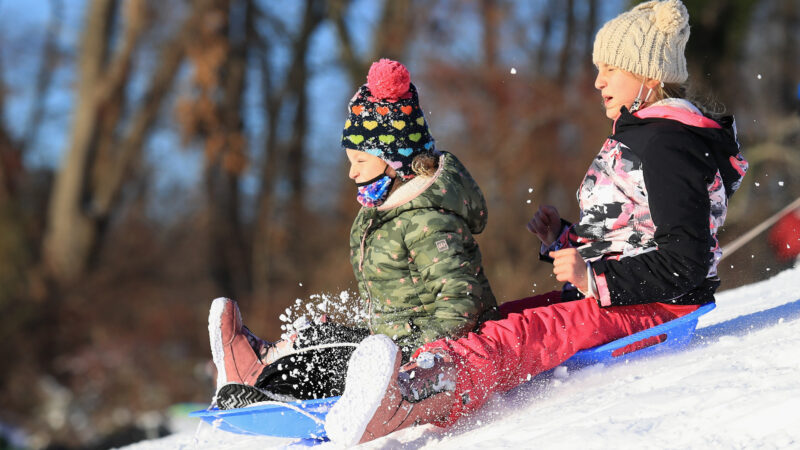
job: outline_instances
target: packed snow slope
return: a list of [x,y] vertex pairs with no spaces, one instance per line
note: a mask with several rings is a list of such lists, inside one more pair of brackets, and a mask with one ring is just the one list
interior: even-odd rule
[[[585,449],[782,448],[800,448],[800,267],[780,273],[772,279],[717,294],[717,309],[701,318],[694,342],[688,350],[625,363],[590,367],[569,373],[559,369],[547,380],[539,378],[493,400],[479,414],[461,421],[449,430],[426,426],[403,430],[360,447],[364,448],[447,449],[490,448]],[[253,449],[295,447],[292,440],[234,435],[194,421],[175,435],[131,445],[128,449]],[[335,447],[330,442],[316,447],[321,450]]]

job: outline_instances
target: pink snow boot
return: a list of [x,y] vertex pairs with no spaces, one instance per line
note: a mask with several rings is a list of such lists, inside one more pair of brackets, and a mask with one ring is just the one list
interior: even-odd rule
[[212,303],[209,314],[209,334],[213,360],[217,370],[217,390],[229,383],[239,383],[253,385],[265,366],[261,359],[261,355],[265,355],[271,344],[259,338],[250,332],[242,323],[242,317],[236,302],[226,298],[217,298]]
[[348,447],[385,436],[395,431],[415,425],[430,423],[447,416],[454,400],[451,392],[455,387],[455,365],[442,355],[423,354],[423,360],[418,359],[401,367],[401,353],[391,339],[383,335],[373,335],[361,342],[349,360],[344,393],[327,415],[325,427],[327,435],[334,444]]

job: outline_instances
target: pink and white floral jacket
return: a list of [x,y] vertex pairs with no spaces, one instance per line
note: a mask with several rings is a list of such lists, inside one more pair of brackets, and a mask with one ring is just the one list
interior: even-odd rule
[[542,249],[542,257],[555,248],[575,247],[589,264],[590,292],[584,294],[594,296],[602,306],[665,302],[680,304],[701,304],[714,301],[713,294],[719,285],[716,268],[722,253],[716,236],[726,217],[728,200],[738,188],[748,166],[740,151],[733,117],[725,117],[715,120],[705,116],[687,100],[667,99],[632,114],[624,108],[614,124],[613,134],[608,138],[589,168],[577,193],[580,209],[580,220],[573,224],[565,222],[559,239],[550,247]]

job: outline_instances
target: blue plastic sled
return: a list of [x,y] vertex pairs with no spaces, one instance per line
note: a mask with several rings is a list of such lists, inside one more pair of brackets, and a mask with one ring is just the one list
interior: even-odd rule
[[[323,399],[285,403],[265,404],[229,410],[210,409],[191,412],[189,417],[197,417],[222,430],[243,434],[305,439],[302,443],[311,445],[327,440],[324,428],[324,420],[327,413],[339,397],[332,397]],[[580,351],[562,364],[572,369],[600,363],[611,363],[684,348],[689,344],[694,334],[699,317],[711,311],[716,305],[711,303],[702,306],[694,312],[668,322],[600,346]]]

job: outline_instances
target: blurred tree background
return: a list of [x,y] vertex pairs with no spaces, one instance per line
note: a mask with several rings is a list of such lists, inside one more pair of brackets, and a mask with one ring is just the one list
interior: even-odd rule
[[[630,1],[566,0],[328,0],[34,0],[0,0],[0,342],[0,422],[26,431],[30,447],[101,447],[109,435],[141,425],[179,401],[207,402],[214,393],[206,324],[209,301],[219,295],[238,299],[249,327],[267,339],[279,338],[283,310],[296,303],[355,289],[348,259],[348,232],[358,207],[339,141],[347,101],[363,81],[370,64],[382,56],[397,59],[408,65],[439,148],[459,155],[481,185],[490,207],[489,227],[479,238],[489,278],[501,302],[556,288],[548,265],[537,262],[538,241],[524,227],[540,203],[554,204],[568,219],[575,219],[577,185],[610,128],[593,85],[592,42],[600,25],[630,6]],[[751,170],[730,209],[721,243],[728,243],[800,195],[800,102],[800,4],[795,0],[687,0],[692,35],[687,48],[692,83],[702,101],[735,114]],[[776,260],[762,235],[720,264],[724,289],[768,277],[791,264]]]

